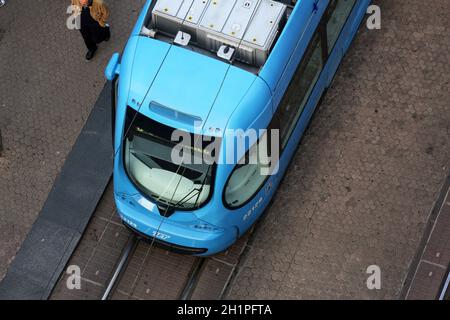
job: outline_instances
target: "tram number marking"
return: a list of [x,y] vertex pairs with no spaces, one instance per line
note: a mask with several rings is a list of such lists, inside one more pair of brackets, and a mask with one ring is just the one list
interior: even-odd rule
[[135,229],[137,229],[137,224],[135,223],[131,220],[123,216],[121,216],[122,220],[129,225]]
[[170,238],[171,236],[168,235],[160,232],[154,231],[152,233],[153,237],[158,238],[162,240],[166,240]]
[[248,210],[248,211],[243,217],[243,221],[246,221],[250,216],[254,214],[257,208],[261,205],[263,201],[263,197],[260,197],[255,203],[252,207],[252,208]]

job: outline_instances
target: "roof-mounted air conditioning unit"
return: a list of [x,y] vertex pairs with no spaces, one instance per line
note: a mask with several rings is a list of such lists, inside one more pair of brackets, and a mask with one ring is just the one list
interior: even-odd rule
[[233,48],[234,58],[251,65],[260,66],[264,64],[279,30],[281,20],[286,9],[286,5],[272,0],[158,0],[152,12],[153,27],[164,34],[175,36],[181,30],[191,35],[193,42],[200,47],[215,52],[222,58],[226,56],[223,51],[226,47]]

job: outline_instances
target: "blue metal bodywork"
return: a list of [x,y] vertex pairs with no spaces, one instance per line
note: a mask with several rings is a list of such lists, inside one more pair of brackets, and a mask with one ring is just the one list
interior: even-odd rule
[[205,205],[194,211],[176,211],[169,217],[162,217],[156,205],[151,204],[131,182],[124,170],[122,149],[125,130],[125,114],[128,106],[157,121],[169,126],[193,132],[193,125],[154,111],[147,106],[155,102],[189,115],[201,121],[203,134],[221,136],[224,145],[228,138],[226,129],[263,129],[267,128],[295,72],[330,0],[304,0],[298,1],[284,29],[265,64],[257,75],[226,63],[172,44],[139,35],[151,5],[151,0],[145,4],[123,53],[119,67],[110,64],[105,73],[110,79],[115,73],[119,73],[115,130],[114,192],[118,212],[125,223],[141,233],[178,246],[208,249],[203,255],[210,255],[224,250],[232,244],[257,221],[273,196],[285,172],[318,102],[324,91],[329,85],[344,54],[356,33],[370,0],[358,0],[341,34],[280,159],[278,173],[268,178],[263,186],[250,202],[234,211],[226,208],[222,200],[224,187],[235,165],[218,164],[214,183],[214,190],[210,199]]

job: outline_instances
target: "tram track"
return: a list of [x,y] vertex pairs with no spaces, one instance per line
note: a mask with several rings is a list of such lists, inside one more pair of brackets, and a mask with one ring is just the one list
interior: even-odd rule
[[[142,242],[150,246],[149,250],[153,250],[151,241],[146,242],[143,238],[136,234],[132,233],[126,245],[122,251],[122,253],[119,259],[103,294],[100,300],[108,300],[113,299],[115,292],[118,287],[120,282],[127,271],[127,267],[133,256],[139,243]],[[190,300],[192,296],[200,277],[207,258],[199,257],[195,257],[193,261],[192,266],[187,276],[186,280],[177,297],[180,300]]]
[[107,300],[110,298],[113,291],[117,286],[122,274],[124,273],[129,262],[133,254],[136,249],[137,245],[141,238],[135,234],[131,234],[126,246],[125,247],[118,262],[117,266],[102,296],[101,300]]
[[[247,244],[248,235],[243,237],[234,245],[225,252],[207,258],[181,254],[159,246],[133,232],[122,223],[115,207],[111,182],[106,189],[82,237],[52,292],[50,299],[103,300],[136,299],[169,299],[173,300],[220,299],[228,282],[232,275]],[[71,289],[67,286],[70,276],[67,272],[70,266],[78,266],[81,274],[81,289]]]
[[192,269],[184,287],[180,294],[178,298],[178,300],[190,300],[197,285],[206,260],[208,258],[204,258],[198,257],[194,262]]
[[450,267],[447,271],[447,276],[444,280],[439,293],[438,300],[450,300]]

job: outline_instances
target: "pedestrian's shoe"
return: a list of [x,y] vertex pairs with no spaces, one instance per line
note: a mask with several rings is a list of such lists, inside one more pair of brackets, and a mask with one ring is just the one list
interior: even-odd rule
[[88,61],[92,59],[94,56],[97,49],[96,47],[95,49],[91,50],[88,51],[86,55],[86,60],[88,60]]

